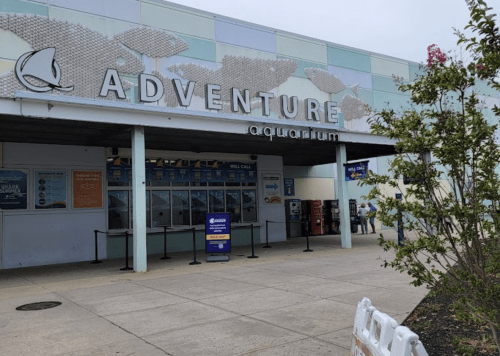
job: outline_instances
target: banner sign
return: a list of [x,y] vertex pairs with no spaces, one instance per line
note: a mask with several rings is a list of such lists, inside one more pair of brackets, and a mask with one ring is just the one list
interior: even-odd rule
[[27,209],[27,176],[26,172],[18,170],[14,170],[0,169],[0,210],[8,210]]
[[295,196],[294,183],[294,179],[292,178],[284,178],[284,195],[287,196]]
[[50,170],[45,171],[39,170],[35,170],[35,209],[63,209],[67,207],[66,191],[67,187],[67,176],[66,171]]
[[263,198],[265,204],[278,204],[282,203],[281,190],[281,176],[278,174],[264,174],[263,177]]
[[363,178],[365,178],[368,171],[368,161],[363,161],[365,162],[359,162],[345,165],[345,181],[352,181],[357,180]]
[[230,213],[206,213],[205,239],[206,253],[227,253],[231,252],[231,238]]
[[99,170],[75,170],[73,173],[73,208],[102,208],[103,204],[103,190],[102,186],[103,172]]

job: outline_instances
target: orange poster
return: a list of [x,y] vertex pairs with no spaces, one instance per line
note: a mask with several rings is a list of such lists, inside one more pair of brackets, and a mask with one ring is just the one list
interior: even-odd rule
[[103,182],[103,172],[100,170],[73,170],[73,208],[102,208],[103,204],[103,190],[102,186]]

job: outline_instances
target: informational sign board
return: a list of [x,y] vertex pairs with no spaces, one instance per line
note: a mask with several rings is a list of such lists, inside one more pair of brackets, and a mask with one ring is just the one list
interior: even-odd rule
[[[233,162],[210,165],[196,165],[178,167],[173,165],[152,163],[146,163],[146,176],[148,182],[158,181],[173,182],[199,182],[203,183],[218,182],[245,183],[251,183],[256,182],[257,176],[257,169],[255,164]],[[108,181],[112,181],[114,176],[120,176],[120,171],[121,168],[108,163]],[[121,176],[126,177],[124,173]]]
[[0,210],[10,210],[27,209],[27,173],[20,170],[0,169]]
[[206,213],[205,239],[206,253],[227,253],[231,252],[231,227],[230,223],[231,221],[229,213]]
[[79,208],[83,209],[90,208],[102,208],[103,204],[103,172],[100,170],[73,170],[73,207],[78,209]]
[[263,198],[265,204],[282,204],[281,187],[281,175],[277,174],[263,174],[262,178],[263,180]]
[[284,178],[284,195],[287,196],[295,196],[294,183],[294,179],[292,178]]
[[363,178],[365,178],[368,171],[368,161],[363,161],[365,162],[359,162],[351,164],[346,164],[345,167],[345,181],[352,181],[357,180]]
[[403,175],[403,181],[404,185],[414,184],[423,181],[423,179],[416,178],[412,177],[409,177],[405,175]]
[[367,345],[365,345],[353,332],[352,343],[352,344],[350,356],[375,356],[375,353],[374,353],[369,349]]
[[35,188],[34,193],[35,209],[63,209],[67,207],[67,175],[66,171],[60,170],[35,170]]

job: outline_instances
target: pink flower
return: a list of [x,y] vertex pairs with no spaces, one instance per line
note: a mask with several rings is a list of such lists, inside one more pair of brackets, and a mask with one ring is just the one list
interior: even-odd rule
[[447,58],[445,54],[441,52],[440,48],[438,47],[434,44],[431,45],[426,48],[428,52],[427,67],[431,67],[437,64],[442,64],[446,62]]
[[483,71],[487,70],[487,67],[483,64],[479,64],[475,66],[475,68],[480,70]]

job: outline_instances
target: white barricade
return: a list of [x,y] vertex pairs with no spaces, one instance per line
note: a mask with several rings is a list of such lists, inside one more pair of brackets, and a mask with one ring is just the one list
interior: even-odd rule
[[356,312],[353,333],[353,339],[351,351],[351,356],[428,356],[423,344],[418,340],[418,336],[405,326],[401,326],[392,318],[386,314],[379,311],[371,305],[371,301],[367,298],[363,298],[358,304]]

